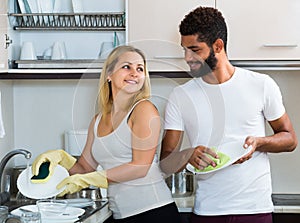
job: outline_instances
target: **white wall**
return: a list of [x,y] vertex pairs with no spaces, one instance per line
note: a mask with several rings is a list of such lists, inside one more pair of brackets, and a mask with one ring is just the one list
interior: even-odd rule
[[13,131],[13,86],[12,81],[0,81],[1,100],[2,114],[3,122],[6,134],[4,138],[0,138],[0,157],[2,157],[13,148],[13,142],[14,138]]
[[33,158],[44,151],[51,149],[59,149],[64,148],[64,132],[73,129],[86,129],[94,113],[95,99],[97,95],[97,90],[98,80],[52,80],[24,81],[15,81],[14,86],[14,104],[15,146],[28,148],[33,154]]
[[[14,115],[14,147],[25,147],[29,149],[33,152],[33,157],[40,153],[49,149],[56,149],[64,147],[64,132],[71,129],[82,129],[87,128],[92,116],[94,115],[96,98],[98,85],[98,80],[40,80],[36,81],[30,80],[16,80],[13,84],[13,97],[4,101],[13,101]],[[279,154],[270,154],[273,182],[273,188],[275,193],[300,193],[300,175],[297,170],[300,151],[297,150],[291,153]],[[300,81],[299,71],[271,71],[265,72],[271,75],[277,82],[281,88],[286,108],[290,116],[299,139],[300,139],[300,118],[298,114],[300,110],[300,96],[298,89]],[[177,79],[155,78],[151,80],[152,82],[152,89],[153,101],[158,107],[163,116],[164,104],[172,88],[180,83],[184,83],[187,79]],[[12,106],[11,109],[3,111],[8,119],[6,125],[11,125],[8,123],[12,118]],[[16,164],[24,163],[25,159],[21,157],[16,157]],[[5,84],[6,91],[10,91],[12,86]],[[1,149],[3,144],[3,139],[0,139]]]
[[[98,79],[91,80],[16,80],[13,87],[14,91],[14,122],[15,128],[14,132],[15,138],[15,146],[27,148],[33,152],[33,159],[42,152],[51,149],[57,149],[64,148],[64,132],[70,130],[87,129],[90,122],[96,111],[96,102],[98,87]],[[151,80],[153,84],[152,93],[152,100],[157,106],[162,116],[164,111],[164,105],[172,88],[183,80],[178,79],[176,83],[174,80],[164,78],[155,78]],[[16,164],[21,165],[27,160],[16,157]]]

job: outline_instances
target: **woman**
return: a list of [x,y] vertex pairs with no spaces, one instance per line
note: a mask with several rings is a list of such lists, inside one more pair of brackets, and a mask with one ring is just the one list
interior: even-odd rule
[[[145,57],[141,51],[130,46],[121,46],[114,49],[108,57],[101,72],[98,104],[101,112],[92,119],[89,127],[86,145],[78,162],[71,156],[62,150],[52,150],[40,155],[33,163],[33,174],[37,175],[40,164],[46,161],[50,161],[52,170],[53,166],[59,164],[67,168],[71,176],[62,181],[57,188],[67,187],[60,195],[73,193],[91,185],[99,187],[108,187],[108,194],[109,204],[116,222],[152,222],[180,222],[179,213],[169,190],[159,169],[156,157],[156,153],[160,132],[160,118],[156,107],[149,101],[150,93],[150,82]],[[104,171],[95,171],[99,164],[103,167]]]

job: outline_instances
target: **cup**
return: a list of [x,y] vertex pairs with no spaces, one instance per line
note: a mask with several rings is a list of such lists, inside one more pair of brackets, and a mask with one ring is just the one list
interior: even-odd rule
[[4,223],[8,221],[10,219],[14,219],[13,223],[14,222],[19,222],[21,223],[21,218],[18,216],[10,215],[8,212],[8,207],[6,206],[0,206],[0,223]]
[[62,41],[58,41],[54,42],[54,43],[52,47],[52,52],[51,59],[54,60],[66,59],[67,55],[66,54],[66,50],[65,43]]
[[47,199],[43,199],[36,201],[36,204],[40,213],[42,217],[57,216],[62,216],[65,211],[67,207],[68,203],[66,200]]
[[39,223],[43,222],[41,220],[41,214],[38,212],[23,212],[21,215],[22,223]]
[[99,56],[100,59],[106,59],[111,51],[112,51],[114,47],[114,43],[112,42],[103,42],[101,45]]
[[0,206],[0,221],[1,223],[4,222],[5,218],[6,220],[8,216],[8,207],[6,206]]
[[32,42],[23,42],[21,50],[20,59],[21,60],[35,60],[37,59],[34,47]]

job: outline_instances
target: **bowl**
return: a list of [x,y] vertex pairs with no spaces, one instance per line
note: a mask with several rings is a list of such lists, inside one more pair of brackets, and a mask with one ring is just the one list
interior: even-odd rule
[[85,188],[87,189],[82,189],[81,191],[73,193],[74,194],[67,194],[64,196],[68,199],[77,198],[85,198],[95,200],[100,200],[102,198],[100,190],[100,188]]
[[42,217],[47,217],[58,216],[63,215],[67,207],[68,203],[66,200],[47,199],[41,199],[43,200],[38,200],[36,203],[37,206],[39,211],[40,212]]
[[191,196],[194,192],[194,174],[187,172],[189,171],[184,170],[183,171],[176,173],[174,173],[168,177],[167,177],[165,181],[166,181],[167,185],[171,191],[173,197],[186,197]]

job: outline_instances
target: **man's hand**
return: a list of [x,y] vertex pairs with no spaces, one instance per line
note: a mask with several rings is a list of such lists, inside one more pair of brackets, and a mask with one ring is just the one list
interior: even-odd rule
[[251,151],[241,158],[234,163],[235,164],[240,164],[252,158],[252,156],[256,149],[257,145],[257,138],[252,136],[248,136],[245,140],[245,142],[243,146],[246,149],[250,149]]
[[192,155],[189,160],[189,163],[199,170],[203,170],[205,168],[210,165],[214,167],[216,166],[216,164],[207,154],[215,158],[219,158],[216,152],[211,148],[206,147],[202,146],[198,146],[194,148],[194,151]]

